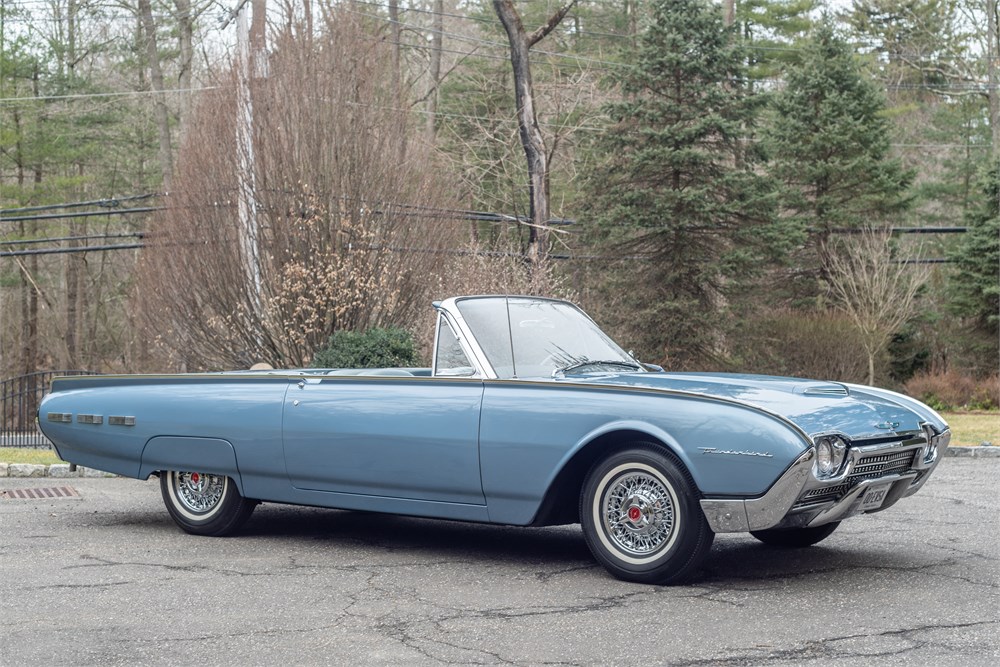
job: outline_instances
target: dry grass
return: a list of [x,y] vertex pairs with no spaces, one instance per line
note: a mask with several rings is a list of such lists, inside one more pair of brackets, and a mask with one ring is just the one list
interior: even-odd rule
[[37,448],[12,448],[4,447],[0,449],[0,463],[40,464],[47,465],[63,463],[55,453],[54,450]]
[[1000,411],[978,411],[976,412],[948,412],[942,413],[942,417],[949,423],[953,434],[951,444],[961,446],[975,446],[985,442],[990,442],[1000,447]]

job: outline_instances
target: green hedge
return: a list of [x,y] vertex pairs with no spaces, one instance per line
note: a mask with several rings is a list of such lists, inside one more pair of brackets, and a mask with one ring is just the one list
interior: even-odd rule
[[326,347],[316,352],[313,362],[314,367],[323,368],[379,368],[417,366],[421,363],[412,335],[404,329],[389,327],[391,328],[373,328],[364,332],[344,331],[337,331],[329,339]]

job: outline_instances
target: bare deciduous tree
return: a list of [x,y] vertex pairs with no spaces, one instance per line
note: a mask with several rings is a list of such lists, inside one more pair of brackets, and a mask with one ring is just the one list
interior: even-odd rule
[[901,262],[894,257],[892,237],[888,230],[870,228],[839,242],[829,242],[824,250],[829,258],[828,288],[834,304],[848,316],[860,333],[868,361],[868,384],[874,384],[876,358],[885,350],[893,335],[916,314],[918,293],[930,274],[925,266]]
[[547,230],[550,216],[549,177],[548,156],[543,135],[538,123],[531,73],[529,54],[530,48],[554,30],[577,1],[571,0],[550,16],[546,23],[531,33],[527,32],[512,0],[493,0],[494,8],[507,33],[510,46],[510,55],[514,78],[515,98],[520,137],[527,161],[529,179],[531,227],[528,254],[529,260],[535,269],[545,263],[547,252]]
[[[268,78],[253,81],[253,163],[255,171],[256,250],[249,258],[235,203],[241,165],[252,163],[237,148],[235,81],[206,97],[193,119],[180,156],[169,212],[154,223],[149,247],[140,264],[137,297],[144,305],[146,327],[166,356],[159,364],[195,368],[244,368],[263,360],[275,366],[305,366],[334,330],[393,325],[411,327],[425,310],[447,265],[448,250],[461,245],[465,226],[440,209],[457,209],[445,171],[433,168],[434,156],[414,147],[400,163],[398,145],[407,125],[392,90],[393,60],[390,45],[376,38],[356,15],[331,7],[321,31],[307,40],[304,27],[283,31],[276,39],[269,59]],[[259,270],[260,292],[247,275]]]

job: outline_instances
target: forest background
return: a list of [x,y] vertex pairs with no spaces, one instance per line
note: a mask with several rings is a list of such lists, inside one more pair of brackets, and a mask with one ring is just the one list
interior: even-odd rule
[[[136,372],[306,366],[334,332],[386,327],[408,328],[428,353],[433,324],[430,300],[461,293],[535,293],[572,298],[638,357],[674,370],[718,370],[796,375],[896,386],[941,407],[995,408],[1000,400],[1000,224],[997,0],[724,0],[599,0],[514,2],[358,0],[0,0],[0,378],[56,369]],[[530,66],[531,114],[519,116],[504,11],[517,13]],[[536,162],[529,174],[524,149],[537,123]]]

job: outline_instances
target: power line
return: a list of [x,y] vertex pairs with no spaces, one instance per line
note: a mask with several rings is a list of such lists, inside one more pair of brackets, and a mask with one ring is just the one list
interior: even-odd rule
[[12,241],[0,240],[0,245],[9,246],[13,246],[38,245],[44,243],[54,243],[72,241],[107,240],[125,238],[144,238],[146,234],[143,232],[130,232],[132,233],[109,234],[102,234],[79,236],[49,237],[45,238],[25,240],[14,240]]
[[134,243],[132,244],[90,246],[59,248],[47,248],[35,250],[0,251],[0,258],[5,257],[32,256],[59,254],[69,254],[87,252],[98,252],[133,249],[139,249],[147,246],[143,243]]
[[220,89],[222,86],[207,86],[201,87],[168,89],[161,91],[150,90],[142,91],[122,91],[98,93],[86,93],[59,95],[51,95],[20,97],[0,98],[0,103],[27,102],[81,99],[136,96],[157,95],[163,93],[190,93],[208,91]]
[[49,210],[95,206],[110,208],[119,208],[122,202],[142,200],[162,196],[158,193],[149,193],[147,194],[108,198],[96,200],[45,205],[7,209],[0,209],[0,220],[6,215],[25,213]]
[[103,216],[122,215],[134,213],[144,213],[167,210],[167,207],[133,207],[135,208],[120,209],[104,211],[89,211],[73,213],[47,214],[32,216],[24,216],[6,217],[0,218],[0,223],[7,222],[35,222],[51,220],[80,218],[85,217]]

